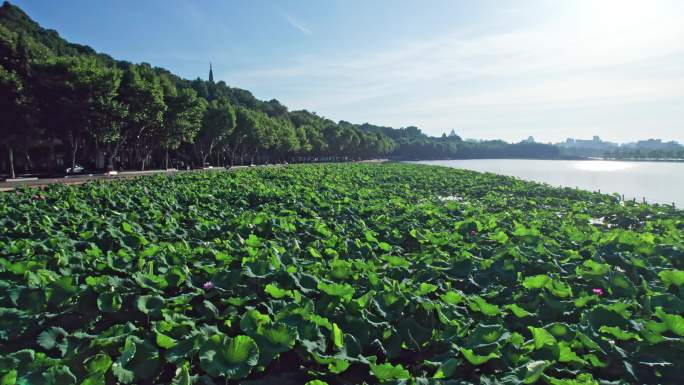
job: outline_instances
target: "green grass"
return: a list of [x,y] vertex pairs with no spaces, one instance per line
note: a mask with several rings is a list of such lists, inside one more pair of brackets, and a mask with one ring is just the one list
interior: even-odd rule
[[559,189],[500,176],[436,167],[399,164],[347,164],[298,166],[148,177],[128,181],[96,182],[77,187],[52,186],[44,191],[27,189],[0,195],[0,384],[272,384],[400,384],[521,384],[676,383],[684,377],[684,213],[671,207],[618,202],[615,197],[571,189]]

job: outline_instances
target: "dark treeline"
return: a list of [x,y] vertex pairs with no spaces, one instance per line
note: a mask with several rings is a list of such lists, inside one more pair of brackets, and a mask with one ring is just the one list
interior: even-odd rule
[[605,152],[604,157],[611,159],[642,159],[647,160],[656,159],[660,159],[664,160],[669,159],[675,159],[680,160],[684,159],[684,147],[677,149],[641,149],[621,148]]
[[446,159],[499,158],[557,159],[561,157],[560,149],[552,145],[537,143],[527,143],[523,142],[511,144],[501,140],[473,141],[463,141],[458,138],[444,137],[440,138],[427,138],[422,140],[398,141],[398,147],[395,153],[400,154],[399,158],[414,160]]
[[557,147],[532,143],[509,144],[502,141],[469,142],[453,134],[436,138],[427,136],[415,127],[397,129],[366,124],[358,125],[343,121],[337,123],[306,110],[290,111],[276,100],[260,101],[248,91],[230,87],[223,81],[214,82],[212,73],[207,81],[183,79],[162,68],[116,60],[89,47],[67,42],[55,31],[42,28],[17,7],[5,2],[0,10],[0,169],[14,177],[16,169],[22,172],[53,172],[81,165],[91,169],[142,169],[153,168],[218,166],[269,162],[342,160],[390,157],[405,159],[428,159],[482,157],[518,157],[549,158],[558,157]]

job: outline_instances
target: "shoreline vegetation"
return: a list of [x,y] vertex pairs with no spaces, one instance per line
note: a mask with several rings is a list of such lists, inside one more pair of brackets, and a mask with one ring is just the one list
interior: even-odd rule
[[[0,175],[0,191],[11,191],[20,186],[29,186],[42,187],[52,184],[64,184],[75,185],[98,179],[110,179],[133,178],[139,176],[155,174],[164,174],[169,175],[180,172],[189,171],[216,170],[234,170],[251,167],[247,165],[235,165],[237,166],[218,167],[210,166],[202,168],[184,169],[154,169],[142,171],[134,170],[125,170],[114,172],[109,172],[102,170],[96,170],[67,176],[47,174],[20,174],[15,178],[11,179]],[[370,163],[393,162],[404,162],[409,163],[427,161],[472,160],[543,160],[602,161],[633,162],[661,162],[682,163],[684,159],[627,159],[586,157],[542,158],[523,158],[460,158],[426,159],[393,159],[389,158],[356,160],[351,160],[340,162],[314,162],[292,163],[290,164],[319,164],[342,163]],[[282,163],[251,165],[254,166],[285,166],[291,163]]]
[[676,163],[680,162],[684,162],[684,158],[603,158],[593,159],[589,158],[588,160],[600,160],[615,161],[638,162],[676,162]]
[[520,384],[595,385],[602,383],[677,383],[684,374],[684,264],[684,212],[667,206],[621,202],[614,196],[567,188],[556,188],[508,177],[442,167],[393,163],[349,163],[245,168],[235,172],[190,172],[68,187],[54,184],[40,191],[22,189],[0,196],[0,327],[0,378],[4,383],[91,384],[265,384],[299,385],[398,384],[466,385],[504,383]]
[[[244,167],[248,167],[251,165],[219,166],[208,166],[200,168],[176,169],[177,168],[138,170],[120,170],[112,173],[106,170],[89,170],[86,172],[63,176],[60,172],[49,172],[41,171],[16,174],[15,178],[9,178],[9,176],[0,174],[0,183],[5,183],[0,189],[8,187],[12,183],[20,183],[34,181],[38,181],[34,185],[40,185],[39,181],[50,180],[56,180],[49,183],[59,183],[60,178],[71,179],[86,179],[89,177],[106,177],[126,174],[137,175],[146,175],[152,173],[160,173],[193,170],[193,171],[224,168],[229,169],[233,168],[238,169]],[[283,161],[283,163],[269,163],[251,164],[260,166],[296,164],[316,164],[339,163],[357,162],[361,163],[370,162],[383,162],[387,161],[400,162],[440,161],[459,160],[548,160],[573,161],[606,161],[629,162],[664,162],[679,163],[684,162],[684,159],[674,158],[618,158],[565,156],[567,157],[549,158],[521,157],[513,158],[429,158],[424,159],[398,158],[394,157],[386,158],[375,158],[355,160],[350,159],[338,161],[333,161],[315,160],[300,162],[294,161],[290,163]],[[64,184],[74,184],[67,181]]]
[[[88,173],[115,170],[181,169],[288,162],[293,163],[358,160],[385,157],[395,160],[476,159],[496,158],[575,159],[596,154],[594,150],[587,152],[550,144],[536,143],[532,138],[518,143],[510,143],[500,140],[463,140],[454,130],[439,137],[428,136],[415,126],[396,128],[331,120],[306,110],[291,111],[277,100],[263,101],[256,98],[247,90],[231,87],[222,81],[214,81],[211,68],[207,79],[183,79],[163,68],[117,60],[92,48],[66,41],[56,31],[43,28],[16,6],[4,1],[0,11],[0,106],[4,116],[0,123],[0,173],[11,179],[22,173],[56,176],[84,171]],[[626,149],[615,152],[617,157],[671,157],[684,148],[672,142],[644,141],[649,145],[669,145],[668,150]],[[572,141],[573,147],[585,142],[595,146],[598,141]]]

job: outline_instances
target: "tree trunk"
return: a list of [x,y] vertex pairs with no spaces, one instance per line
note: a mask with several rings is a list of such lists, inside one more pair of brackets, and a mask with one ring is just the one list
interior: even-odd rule
[[146,153],[142,154],[141,165],[141,171],[145,171],[146,167],[147,165],[148,167],[148,160],[150,159],[150,155],[152,151],[151,150]]
[[109,171],[113,171],[114,169],[114,159],[116,155],[117,154],[113,152],[109,154],[109,155],[107,158],[107,170]]
[[110,144],[107,145],[107,152],[108,154],[107,158],[106,167],[107,171],[113,171],[114,169],[114,158],[118,155],[118,151],[120,144],[116,143],[118,144],[112,149]]
[[145,155],[143,162],[145,166],[149,168],[152,161],[151,155],[153,151],[153,149],[150,149]]
[[76,143],[77,144],[72,144],[71,163],[71,173],[75,173],[76,160],[76,156],[78,149],[78,144]]
[[[216,145],[215,141],[213,140],[212,140],[209,145],[207,157],[210,158]],[[203,160],[203,163],[207,163],[206,162],[206,160]],[[204,164],[203,165],[204,168]]]
[[12,147],[8,147],[9,158],[10,174],[10,178],[12,179],[16,178],[16,176],[14,166],[14,156],[13,149]]
[[25,162],[24,167],[25,173],[28,173],[31,168],[33,168],[33,167],[28,151],[25,151],[24,154],[25,158]]
[[96,143],[96,165],[95,165],[98,170],[104,169],[105,165],[105,154],[98,143]]
[[108,159],[108,171],[113,171],[114,169],[114,158],[116,158],[117,157],[121,147],[124,143],[123,139],[116,144],[116,145],[113,150],[112,150]]
[[76,154],[78,150],[78,142],[74,136],[74,133],[71,131],[69,131],[68,136],[68,138],[71,150],[71,173],[75,173],[76,159]]
[[51,134],[50,135],[48,151],[49,151],[49,156],[48,156],[50,164],[49,168],[52,172],[53,171],[57,170],[57,164],[55,146],[55,139],[54,130],[50,130]]
[[168,149],[165,149],[165,169],[169,169],[169,153]]

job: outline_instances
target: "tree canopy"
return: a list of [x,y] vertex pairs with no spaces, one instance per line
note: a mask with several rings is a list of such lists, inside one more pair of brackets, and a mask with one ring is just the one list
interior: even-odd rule
[[260,162],[342,160],[388,157],[411,159],[426,159],[495,156],[553,157],[555,147],[537,144],[524,145],[501,142],[464,142],[454,131],[440,138],[430,137],[414,126],[397,129],[365,123],[359,125],[344,121],[336,122],[306,110],[291,111],[277,100],[261,101],[245,90],[228,86],[224,81],[182,79],[169,71],[146,63],[132,63],[116,60],[89,47],[65,41],[56,31],[44,29],[17,7],[5,2],[0,9],[0,106],[4,114],[0,129],[0,169],[10,170],[13,177],[17,154],[24,169],[42,170],[72,168],[78,164],[97,169],[204,166]]

